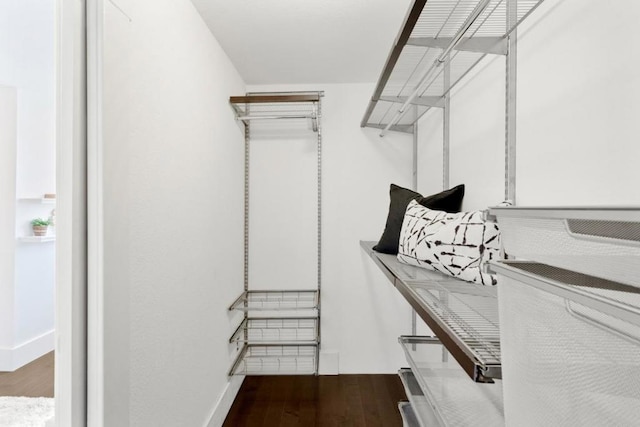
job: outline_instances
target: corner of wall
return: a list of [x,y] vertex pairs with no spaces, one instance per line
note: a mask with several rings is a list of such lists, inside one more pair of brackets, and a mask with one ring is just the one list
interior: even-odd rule
[[244,380],[245,376],[231,376],[229,381],[217,402],[210,417],[206,425],[208,427],[217,427],[222,426],[228,414]]

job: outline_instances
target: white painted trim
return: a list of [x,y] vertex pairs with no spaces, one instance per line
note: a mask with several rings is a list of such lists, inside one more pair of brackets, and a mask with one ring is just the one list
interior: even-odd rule
[[57,233],[56,248],[55,395],[55,424],[60,427],[86,427],[87,385],[87,349],[86,344],[87,330],[86,326],[87,300],[86,231],[86,22],[85,0],[56,0],[55,60],[56,64],[56,200],[57,215],[56,228]]
[[87,256],[88,268],[88,373],[87,390],[87,426],[102,426],[104,422],[104,351],[103,256],[104,238],[103,233],[102,160],[102,114],[103,96],[102,87],[104,23],[104,0],[88,0],[87,5],[87,110],[88,116],[87,139],[87,178],[88,252]]
[[339,352],[336,350],[321,350],[319,355],[320,359],[320,366],[321,368],[319,373],[322,375],[339,375]]
[[55,340],[55,331],[52,330],[48,332],[36,337],[13,348],[9,349],[0,349],[0,371],[12,372],[42,356],[54,350]]
[[226,418],[237,395],[244,380],[245,376],[241,375],[237,375],[231,377],[219,399],[218,400],[206,425],[208,427],[218,427],[222,426]]
[[56,200],[55,198],[33,197],[18,197],[17,200],[19,202],[35,203],[42,204],[47,204],[54,205],[56,204]]

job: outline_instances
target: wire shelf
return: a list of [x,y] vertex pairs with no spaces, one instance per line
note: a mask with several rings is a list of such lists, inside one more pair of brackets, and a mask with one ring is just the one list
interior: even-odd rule
[[297,343],[318,344],[318,319],[314,317],[307,317],[303,318],[245,318],[230,339],[230,343]]
[[398,408],[400,412],[403,423],[403,427],[421,427],[416,417],[413,409],[411,403],[404,401],[398,403]]
[[273,345],[247,344],[243,348],[238,357],[231,370],[230,375],[309,375],[316,374],[318,351],[317,345]]
[[439,420],[416,379],[411,369],[401,369],[398,373],[405,390],[405,393],[411,404],[418,425],[423,426],[438,426]]
[[229,308],[229,310],[252,311],[287,310],[315,310],[318,306],[319,290],[272,290],[256,291],[250,290],[243,292]]
[[480,286],[460,281],[435,281],[433,282],[408,282],[407,286],[436,322],[449,333],[468,354],[477,360],[482,367],[500,366],[501,362],[500,347],[500,337],[497,288]]
[[499,314],[496,287],[488,287],[450,278],[446,276],[417,267],[407,265],[399,262],[396,257],[380,254],[372,250],[374,242],[361,242],[362,247],[370,256],[445,346],[471,378],[478,382],[490,382],[494,379],[501,378],[501,362]]
[[[390,122],[412,94],[417,90],[417,97],[405,108],[406,112],[391,130],[410,131],[412,125],[429,109],[443,106],[436,100],[443,97],[488,54],[507,55],[507,36],[541,4],[543,0],[490,0],[468,27],[469,20],[484,0],[415,0],[412,5],[385,65],[361,125],[365,127],[383,128]],[[443,67],[433,65],[448,63],[450,70],[450,85],[445,84]],[[516,8],[512,14],[507,10],[508,2]],[[453,46],[447,57],[442,58],[443,53]],[[507,22],[515,22],[510,27]],[[508,20],[508,14],[513,18]]]
[[404,336],[399,339],[413,374],[438,421],[427,425],[493,427],[505,425],[504,415],[502,383],[484,384],[472,382],[443,346],[436,338]]

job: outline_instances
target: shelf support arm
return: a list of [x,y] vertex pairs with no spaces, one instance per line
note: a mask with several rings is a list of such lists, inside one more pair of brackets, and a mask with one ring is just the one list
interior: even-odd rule
[[[472,37],[474,38],[464,37],[454,48],[454,50],[490,54],[506,55],[508,50],[507,41],[506,37]],[[452,38],[417,37],[408,38],[407,45],[425,47],[444,49],[451,43]]]

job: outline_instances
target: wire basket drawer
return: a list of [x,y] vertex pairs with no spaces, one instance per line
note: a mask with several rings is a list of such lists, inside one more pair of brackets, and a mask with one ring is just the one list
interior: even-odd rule
[[267,318],[245,318],[230,339],[230,343],[236,342],[241,343],[304,343],[317,344],[319,339],[318,334],[318,317],[313,317],[295,318],[291,317],[279,318],[265,317]]
[[571,209],[518,208],[492,208],[491,213],[497,217],[502,234],[502,243],[507,254],[516,258],[534,261],[594,276],[640,287],[640,218],[640,209],[623,208]]
[[285,310],[290,312],[297,311],[302,311],[317,310],[319,299],[319,290],[314,290],[249,290],[243,292],[233,303],[228,310],[238,310],[246,312],[255,311],[281,311]]
[[316,373],[316,360],[318,356],[317,345],[297,345],[249,344],[244,347],[239,356],[230,373],[233,375],[312,375]]
[[501,329],[505,418],[507,425],[520,426],[626,426],[637,425],[640,417],[640,289],[540,264],[514,261],[493,264],[493,268],[502,277],[498,288]]

